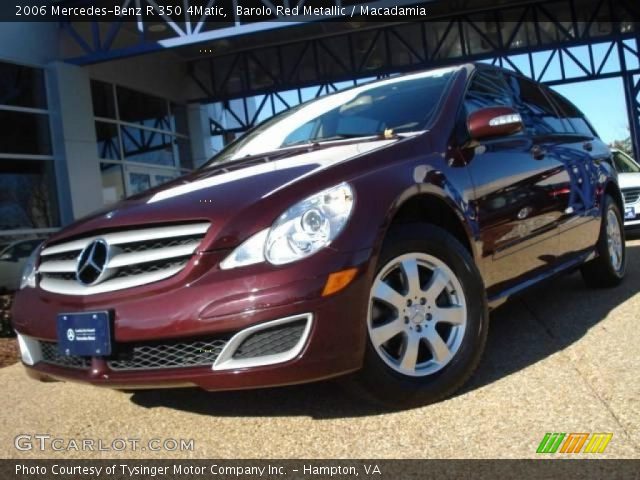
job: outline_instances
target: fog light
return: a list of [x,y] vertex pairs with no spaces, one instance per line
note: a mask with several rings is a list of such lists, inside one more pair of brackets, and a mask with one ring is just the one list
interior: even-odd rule
[[343,289],[351,283],[355,276],[357,272],[357,268],[351,268],[330,274],[328,278],[323,291],[322,296],[327,296],[337,292]]

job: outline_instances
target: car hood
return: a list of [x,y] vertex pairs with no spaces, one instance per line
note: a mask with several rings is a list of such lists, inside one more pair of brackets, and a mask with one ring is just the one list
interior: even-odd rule
[[[208,220],[213,224],[222,225],[248,207],[254,208],[257,203],[306,178],[317,175],[335,165],[355,158],[394,143],[398,139],[375,139],[367,141],[345,141],[302,148],[284,150],[199,170],[162,186],[147,191],[97,212],[63,229],[49,240],[48,244],[93,232],[153,224]],[[282,205],[283,210],[290,205]]]
[[640,173],[622,173],[618,175],[618,179],[620,188],[624,189],[631,188],[640,188]]

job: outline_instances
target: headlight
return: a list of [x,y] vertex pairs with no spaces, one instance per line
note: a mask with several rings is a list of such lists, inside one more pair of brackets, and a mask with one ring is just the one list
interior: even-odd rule
[[343,229],[351,213],[354,199],[351,187],[345,183],[336,186],[309,197],[290,208],[275,221],[269,233],[265,246],[265,258],[271,263],[276,265],[289,263],[306,257],[331,243]]
[[20,290],[21,290],[27,287],[34,288],[36,287],[36,274],[37,276],[36,265],[37,259],[40,248],[39,245],[33,252],[28,259],[24,267],[20,283]]
[[220,265],[223,270],[258,263],[266,260],[275,265],[286,264],[306,257],[329,245],[344,228],[352,211],[354,200],[352,189],[346,182],[311,196],[291,207],[276,220],[270,229],[266,229],[251,237],[230,254]]

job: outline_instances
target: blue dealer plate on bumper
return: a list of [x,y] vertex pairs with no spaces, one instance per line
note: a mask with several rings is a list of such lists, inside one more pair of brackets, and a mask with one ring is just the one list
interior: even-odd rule
[[98,312],[68,313],[58,315],[57,320],[57,328],[58,344],[59,350],[62,355],[73,356],[106,356],[111,354],[110,313],[105,311]]

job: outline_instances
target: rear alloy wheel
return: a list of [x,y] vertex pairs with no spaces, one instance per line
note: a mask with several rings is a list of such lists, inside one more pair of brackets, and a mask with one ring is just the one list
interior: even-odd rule
[[603,216],[600,236],[596,248],[597,257],[591,261],[582,266],[581,271],[583,277],[588,286],[598,288],[618,286],[622,281],[626,272],[626,249],[623,223],[620,210],[612,197],[607,195],[604,200]]
[[455,237],[439,227],[423,224],[407,224],[393,227],[385,240],[370,291],[368,314],[366,319],[368,339],[363,368],[354,379],[357,390],[371,400],[386,407],[403,408],[435,402],[450,395],[462,386],[475,370],[485,345],[488,328],[488,316],[483,282],[470,254]]

